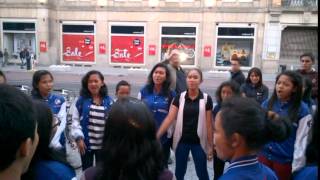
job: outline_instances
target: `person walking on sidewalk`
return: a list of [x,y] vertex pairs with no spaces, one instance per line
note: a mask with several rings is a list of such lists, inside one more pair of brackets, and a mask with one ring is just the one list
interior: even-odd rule
[[8,64],[9,54],[6,48],[4,50],[4,55],[3,53],[4,59],[3,63],[5,64],[3,64],[4,66]]
[[0,49],[0,62],[2,66],[3,68],[4,66],[4,55],[2,51]]

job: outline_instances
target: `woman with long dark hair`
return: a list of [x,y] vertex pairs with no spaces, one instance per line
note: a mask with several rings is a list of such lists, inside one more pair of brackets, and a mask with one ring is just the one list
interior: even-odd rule
[[113,102],[112,98],[108,96],[107,86],[104,82],[104,78],[100,71],[92,70],[87,72],[83,78],[82,77],[80,96],[77,100],[73,109],[72,120],[72,124],[70,130],[71,137],[75,139],[81,156],[83,170],[93,165],[94,155],[97,162],[100,160],[99,151],[102,147],[102,140],[104,131],[104,127],[107,119],[110,108]]
[[186,172],[188,156],[191,150],[197,175],[200,180],[209,180],[209,177],[207,169],[207,159],[211,160],[213,156],[213,142],[212,138],[213,134],[212,129],[212,111],[213,105],[211,97],[207,94],[202,92],[199,87],[203,80],[203,76],[201,70],[195,68],[188,71],[186,82],[187,80],[188,90],[175,97],[170,108],[168,115],[161,125],[157,133],[157,137],[160,138],[167,130],[172,123],[176,120],[175,129],[173,137],[173,148],[175,152],[176,160],[176,164],[175,175],[178,180],[183,180]]
[[75,178],[75,173],[73,169],[67,162],[64,153],[48,146],[54,135],[57,131],[59,124],[61,123],[59,119],[54,116],[48,106],[43,102],[37,100],[33,102],[35,109],[36,113],[36,117],[38,125],[37,131],[39,136],[39,142],[37,148],[33,157],[28,171],[22,176],[22,180],[39,180],[48,179],[70,180]]
[[254,67],[249,70],[248,75],[244,84],[241,85],[240,90],[244,97],[252,98],[254,99],[260,104],[268,98],[269,91],[268,87],[263,84],[262,74],[260,69],[256,67]]
[[[233,81],[226,81],[222,83],[221,83],[216,92],[216,99],[217,103],[213,108],[212,114],[213,116],[213,123],[214,123],[218,112],[219,112],[221,108],[221,104],[228,99],[235,96],[240,96],[240,91],[238,83],[237,83]],[[224,170],[225,162],[217,157],[216,153],[214,153],[213,158],[214,178],[214,180],[216,180],[222,175]]]
[[276,77],[275,88],[271,98],[262,103],[262,107],[267,110],[272,111],[278,114],[289,118],[292,131],[289,138],[281,142],[276,142],[272,141],[263,147],[259,160],[266,165],[275,171],[280,180],[290,179],[291,173],[301,168],[305,163],[305,152],[307,144],[311,121],[312,121],[312,117],[306,104],[302,100],[302,77],[297,72],[291,71],[284,71]]
[[33,99],[44,101],[50,108],[54,115],[55,116],[61,121],[60,125],[58,127],[57,131],[51,141],[50,146],[56,149],[62,149],[65,147],[64,140],[65,142],[64,133],[63,135],[66,125],[66,102],[64,97],[60,95],[54,94],[52,92],[54,84],[54,80],[53,76],[50,71],[44,70],[39,70],[34,73],[32,80],[32,89],[31,94]]
[[[162,63],[158,63],[153,67],[148,76],[148,80],[146,85],[141,89],[138,95],[138,99],[143,100],[152,113],[155,120],[157,129],[158,129],[168,114],[171,103],[175,96],[175,92],[170,89],[171,80],[170,75],[169,69],[166,65]],[[170,149],[172,142],[172,133],[165,133],[160,139],[162,145],[164,156],[165,165],[167,166],[170,155]]]
[[119,99],[114,103],[110,110],[108,119],[106,123],[103,141],[103,147],[101,151],[103,155],[101,160],[96,167],[92,167],[84,171],[81,179],[90,180],[172,180],[173,176],[171,172],[165,169],[165,165],[162,159],[163,154],[162,153],[160,144],[156,137],[156,124],[150,111],[146,105],[141,101],[135,98],[127,97]]

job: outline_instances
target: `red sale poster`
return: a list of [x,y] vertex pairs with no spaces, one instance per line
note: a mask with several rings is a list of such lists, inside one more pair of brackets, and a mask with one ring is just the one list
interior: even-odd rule
[[124,63],[139,64],[143,64],[144,62],[144,37],[130,36],[112,36],[111,39],[111,62],[114,63]]
[[63,37],[63,60],[66,61],[90,62],[94,62],[95,57],[94,48],[94,35],[80,35],[64,34]]
[[40,41],[40,52],[46,52],[47,50],[46,42],[44,41]]

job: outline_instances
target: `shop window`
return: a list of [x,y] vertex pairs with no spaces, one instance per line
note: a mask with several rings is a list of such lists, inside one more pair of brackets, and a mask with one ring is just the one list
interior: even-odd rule
[[65,62],[87,63],[91,63],[95,61],[95,43],[94,30],[95,28],[93,24],[62,24],[62,60]]
[[216,47],[215,66],[218,67],[230,67],[230,60],[233,54],[236,54],[239,59],[242,66],[245,67],[252,67],[254,60],[254,53],[255,27],[224,27],[222,26],[217,28],[217,43]]
[[196,26],[171,26],[163,25],[161,28],[161,59],[162,61],[167,60],[169,56],[171,51],[175,49],[179,50],[180,54],[181,65],[186,65],[195,66],[196,62],[196,36],[197,30]]
[[145,24],[129,24],[123,23],[125,24],[111,24],[110,31],[111,36],[110,39],[110,64],[133,65],[144,65],[145,45],[144,39],[145,33]]

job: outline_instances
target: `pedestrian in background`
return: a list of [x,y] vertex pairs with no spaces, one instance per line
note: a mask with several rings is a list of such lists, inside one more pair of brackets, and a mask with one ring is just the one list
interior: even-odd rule
[[160,139],[172,123],[176,120],[175,129],[173,139],[173,150],[175,151],[176,163],[175,175],[178,180],[183,180],[186,172],[188,156],[191,151],[194,162],[197,175],[200,180],[209,180],[207,168],[207,159],[211,160],[213,155],[212,122],[212,98],[207,94],[202,92],[199,88],[200,85],[203,80],[202,72],[198,69],[191,69],[187,75],[187,82],[188,90],[183,92],[175,97],[170,108],[168,115],[157,132],[157,137]]
[[182,69],[181,64],[180,53],[178,49],[172,49],[170,53],[168,59],[163,63],[167,64],[170,72],[171,78],[171,83],[170,88],[176,92],[178,94],[180,94],[182,92],[187,90],[186,77],[185,71]]
[[5,64],[3,64],[4,66],[8,64],[9,54],[6,48],[4,50],[4,59],[3,63]]
[[86,75],[82,78],[81,85],[80,96],[75,104],[76,108],[73,108],[72,119],[72,124],[70,129],[71,137],[76,141],[80,154],[81,154],[82,168],[84,170],[92,166],[94,162],[94,157],[98,163],[101,159],[99,151],[101,150],[102,146],[103,135],[107,118],[108,118],[109,111],[114,100],[108,95],[107,87],[104,81],[104,78],[101,72],[95,70],[91,70],[85,74]]
[[245,81],[245,77],[242,71],[241,70],[241,63],[239,59],[236,54],[233,54],[231,57],[230,61],[231,63],[231,70],[230,68],[231,80],[232,80],[238,83],[239,87],[241,87],[241,86]]
[[300,58],[301,68],[297,70],[302,76],[310,79],[312,83],[312,93],[311,97],[315,100],[317,101],[318,99],[318,72],[313,69],[312,67],[315,63],[315,59],[312,53],[305,53],[300,56]]
[[144,103],[136,98],[126,97],[127,98],[122,98],[115,102],[111,108],[107,122],[106,122],[102,148],[101,153],[103,154],[100,164],[99,161],[96,167],[92,167],[84,171],[81,180],[118,180],[122,179],[143,180],[172,180],[173,176],[171,172],[165,168],[165,165],[162,159],[163,154],[162,153],[160,144],[156,137],[156,124],[150,111]]
[[[138,94],[138,98],[145,102],[147,106],[153,114],[156,124],[157,131],[168,114],[171,103],[174,98],[177,94],[172,90],[170,90],[171,79],[169,70],[166,65],[162,63],[158,63],[153,67],[148,76],[148,80],[146,85],[142,88]],[[170,156],[170,148],[172,144],[172,139],[173,129],[169,129],[172,130],[167,132],[169,133],[164,133],[160,139],[164,156],[165,167],[168,167],[168,163]]]
[[240,97],[232,97],[222,103],[221,108],[216,117],[214,128],[214,143],[218,158],[230,162],[230,164],[223,175],[218,180],[256,180],[260,179],[267,180],[276,180],[278,179],[272,170],[258,161],[257,155],[259,151],[264,145],[270,141],[282,141],[289,137],[290,131],[290,125],[287,119],[282,118],[275,113],[264,111],[257,102],[251,99]]
[[65,98],[61,95],[59,95],[52,93],[54,84],[54,80],[53,76],[49,71],[45,70],[39,70],[34,73],[32,80],[32,88],[31,95],[33,99],[44,101],[50,108],[56,118],[58,118],[61,123],[59,125],[57,131],[51,141],[50,146],[50,147],[54,148],[58,150],[65,151],[65,138],[64,133],[66,126],[66,118],[67,114],[66,109],[66,103]]
[[0,62],[2,66],[3,68],[4,66],[4,55],[2,51],[0,49]]
[[254,99],[260,104],[268,98],[269,91],[268,87],[263,84],[262,74],[260,69],[256,67],[254,67],[249,70],[247,78],[244,84],[241,85],[240,90],[241,92],[244,97],[252,98]]
[[271,98],[262,103],[262,107],[268,111],[272,111],[282,116],[289,118],[292,131],[289,138],[281,142],[272,141],[265,145],[259,157],[259,161],[271,168],[276,173],[280,180],[286,180],[291,177],[291,173],[299,169],[305,165],[305,152],[308,140],[312,118],[307,105],[302,100],[302,77],[297,72],[291,71],[284,71],[276,77],[275,88]]

